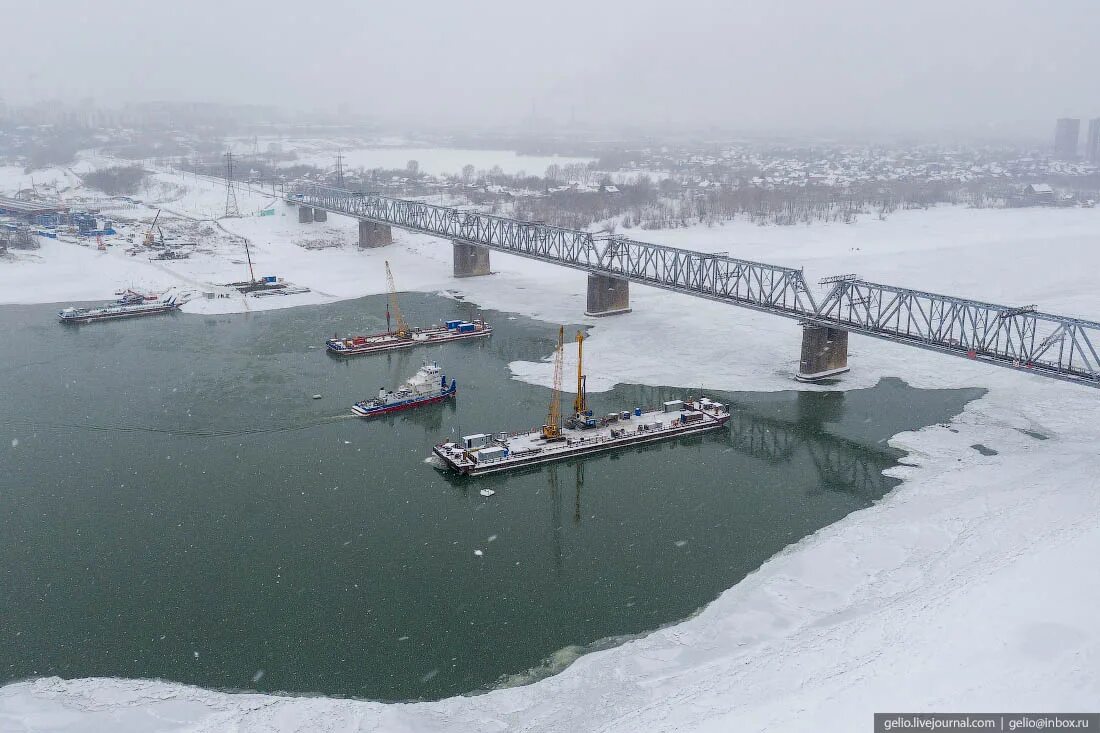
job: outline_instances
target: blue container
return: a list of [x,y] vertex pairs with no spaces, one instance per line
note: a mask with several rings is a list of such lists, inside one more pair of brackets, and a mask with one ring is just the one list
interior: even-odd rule
[[457,328],[463,321],[457,320],[449,320],[445,322],[445,324],[447,329],[452,330]]
[[460,323],[457,330],[461,333],[467,333],[474,332],[475,328],[474,324],[468,323]]
[[277,282],[277,276],[264,276],[262,280],[266,283],[273,283]]
[[642,415],[642,411],[640,407],[636,407],[635,409],[634,407],[634,415],[636,416],[640,416]]

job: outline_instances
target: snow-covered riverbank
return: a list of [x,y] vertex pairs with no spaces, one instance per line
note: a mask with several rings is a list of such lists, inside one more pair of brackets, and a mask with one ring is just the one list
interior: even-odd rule
[[[865,387],[891,375],[922,387],[985,386],[990,391],[950,424],[896,436],[891,443],[910,452],[903,484],[887,498],[789,547],[690,620],[612,649],[584,656],[561,674],[524,687],[430,703],[395,704],[213,692],[157,681],[44,679],[0,688],[0,730],[220,731],[301,730],[533,731],[552,730],[843,730],[870,727],[871,713],[904,710],[1088,710],[1100,696],[1100,645],[1092,618],[1100,597],[1100,481],[1099,391],[854,336],[842,387]],[[631,233],[641,239],[806,268],[807,280],[855,271],[869,279],[1010,304],[1037,303],[1045,310],[1100,320],[1100,302],[1092,282],[1100,211],[1090,209],[983,211],[944,208],[846,224],[766,229],[737,222],[723,227]],[[299,224],[292,208],[277,203],[275,216],[223,221],[227,231],[250,239],[259,270],[312,288],[310,295],[281,298],[194,300],[189,311],[240,310],[332,301],[385,291],[383,260],[389,260],[402,290],[453,291],[482,306],[563,322],[581,320],[586,292],[583,273],[492,253],[494,276],[456,281],[451,276],[451,243],[397,231],[393,247],[358,252],[353,221],[332,217],[326,224]],[[634,287],[630,315],[596,320],[586,350],[590,388],[605,388],[618,381],[697,385],[734,390],[792,389],[801,335],[794,322],[662,291]],[[164,263],[52,241],[19,262],[0,262],[0,301],[47,302],[104,298],[120,286],[187,287],[242,278],[243,246],[228,238],[189,260]],[[163,190],[187,189],[164,207],[199,218],[225,195],[212,184],[164,175]],[[516,378],[549,384],[550,364],[518,362],[511,365]],[[299,242],[322,239],[345,242],[341,248],[307,250]],[[257,211],[268,203],[261,196],[242,196],[241,211]]]

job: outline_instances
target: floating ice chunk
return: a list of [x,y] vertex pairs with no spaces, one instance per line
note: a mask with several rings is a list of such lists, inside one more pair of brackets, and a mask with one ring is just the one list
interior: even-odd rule
[[411,637],[407,636],[403,636],[398,638],[398,641],[405,641],[409,639]]
[[481,496],[488,497],[494,495],[495,491],[491,489],[481,489],[479,492]]
[[13,438],[11,442],[12,449],[18,447],[19,443],[19,442],[18,438]]
[[193,651],[193,654],[194,658],[198,659],[199,657],[199,652],[197,651]]
[[266,672],[262,669],[258,669],[252,677],[252,683],[254,684],[259,682],[263,677]]
[[312,399],[317,400],[322,399],[322,395],[320,394],[314,394],[313,396],[312,394]]
[[679,540],[674,543],[676,547],[682,547],[686,545],[688,541],[684,540]]
[[423,683],[427,683],[436,676],[440,673],[438,668],[434,668],[422,677],[421,680]]
[[474,551],[475,556],[479,557],[483,556],[483,551],[479,549],[478,549]]
[[496,540],[499,536],[495,534],[492,535],[490,535],[487,539],[488,542],[492,542]]

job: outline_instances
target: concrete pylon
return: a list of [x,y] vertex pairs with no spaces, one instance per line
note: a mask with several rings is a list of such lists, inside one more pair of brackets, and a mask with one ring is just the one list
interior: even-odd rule
[[631,311],[629,303],[629,280],[593,273],[589,273],[587,287],[587,307],[584,315],[596,317],[627,313]]
[[799,381],[813,382],[849,371],[847,359],[848,331],[824,326],[806,325],[803,328],[803,339],[801,353],[800,369],[796,377]]
[[453,240],[453,272],[455,277],[468,277],[490,275],[490,251],[488,247]]
[[380,247],[392,244],[392,230],[390,226],[362,219],[359,222],[359,248],[373,248]]
[[313,208],[313,220],[317,222],[322,222],[327,221],[327,212],[325,209]]
[[314,211],[312,207],[300,206],[298,210],[299,218],[299,223],[311,223],[313,220],[313,215]]

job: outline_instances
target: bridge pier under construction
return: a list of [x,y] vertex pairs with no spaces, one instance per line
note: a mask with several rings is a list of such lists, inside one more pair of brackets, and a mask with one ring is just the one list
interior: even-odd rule
[[595,273],[589,273],[587,285],[587,304],[585,315],[593,317],[607,316],[631,312],[629,297],[629,280],[609,276]]
[[313,211],[313,221],[318,222],[323,222],[327,221],[327,212],[325,209],[321,209],[315,208]]
[[298,206],[299,223],[311,223],[313,220],[313,214],[314,210],[312,207],[304,206]]
[[490,275],[490,249],[486,247],[453,240],[453,273],[455,277],[470,277],[486,275]]
[[358,223],[359,240],[358,243],[359,248],[375,248],[392,244],[392,231],[391,226],[374,222],[368,220],[360,219]]
[[831,377],[849,371],[847,360],[848,331],[825,326],[805,324],[803,330],[800,367],[796,377],[799,381],[812,382]]

